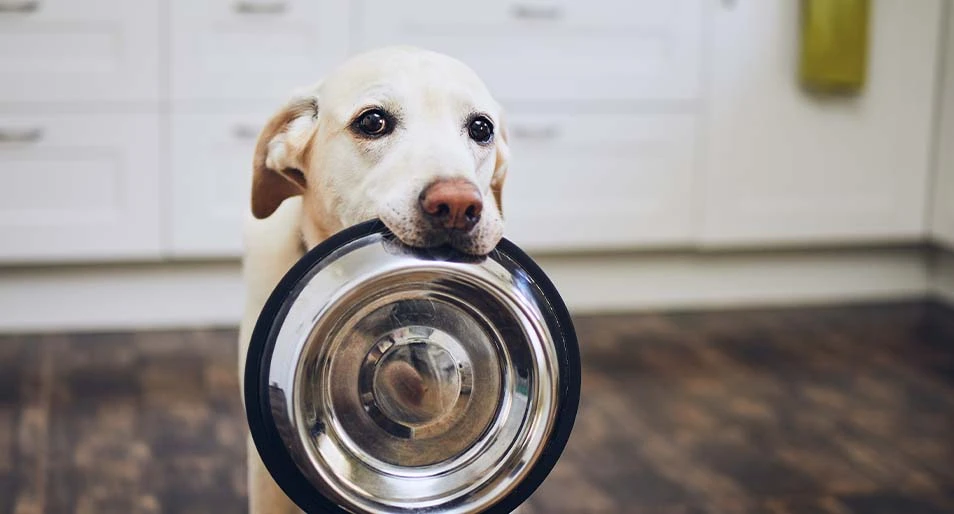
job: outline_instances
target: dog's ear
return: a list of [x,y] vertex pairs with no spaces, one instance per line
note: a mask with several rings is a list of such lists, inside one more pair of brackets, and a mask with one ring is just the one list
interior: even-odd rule
[[296,95],[268,121],[258,138],[254,154],[251,196],[251,207],[253,215],[260,220],[271,215],[286,198],[304,193],[306,185],[305,171],[308,164],[309,148],[317,127],[318,115],[317,85]]
[[502,191],[509,167],[510,152],[508,144],[509,137],[504,115],[502,113],[499,120],[495,138],[496,156],[495,167],[490,186],[491,190],[499,211],[503,214]]

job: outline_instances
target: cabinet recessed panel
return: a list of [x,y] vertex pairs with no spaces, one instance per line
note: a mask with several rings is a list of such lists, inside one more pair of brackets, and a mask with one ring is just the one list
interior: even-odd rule
[[639,0],[624,2],[601,0],[586,2],[516,2],[497,0],[475,3],[411,1],[364,0],[362,4],[359,32],[354,36],[360,47],[370,48],[391,44],[409,44],[444,52],[460,59],[475,69],[498,97],[507,100],[577,100],[600,101],[629,100],[686,100],[698,96],[703,7],[702,0]]
[[36,2],[9,2],[0,11],[0,101],[70,101],[75,100],[128,101],[157,100],[159,92],[159,0],[142,0],[134,2],[122,0],[45,0]]
[[9,261],[109,260],[131,258],[155,258],[159,256],[159,185],[158,118],[156,114],[114,115],[0,115],[0,223],[0,260]]
[[692,152],[694,141],[694,118],[688,115],[640,115],[636,114],[576,115],[533,114],[510,110],[509,130],[513,157],[503,193],[507,236],[531,249],[572,249],[686,245],[690,235]]
[[295,89],[317,82],[347,55],[349,3],[342,0],[315,2],[307,0],[248,0],[236,1],[216,0],[197,2],[189,0],[172,0],[171,33],[172,55],[172,95],[176,100],[284,99]]
[[177,114],[172,117],[172,183],[170,203],[171,217],[171,252],[177,256],[236,256],[241,254],[241,234],[243,218],[250,210],[250,183],[254,147],[258,133],[271,113],[263,106],[257,114],[252,109],[245,109],[245,113]]

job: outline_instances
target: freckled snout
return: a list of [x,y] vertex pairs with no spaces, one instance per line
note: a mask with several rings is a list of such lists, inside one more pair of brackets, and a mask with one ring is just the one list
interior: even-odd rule
[[483,206],[480,192],[474,184],[465,179],[449,179],[436,181],[424,189],[419,198],[420,206],[425,218],[437,225],[449,230],[470,231],[479,222]]

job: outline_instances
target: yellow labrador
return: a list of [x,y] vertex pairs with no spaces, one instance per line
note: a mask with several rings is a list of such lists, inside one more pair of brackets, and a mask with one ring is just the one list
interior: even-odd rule
[[[470,254],[487,254],[502,237],[501,190],[507,172],[508,150],[501,109],[476,74],[462,63],[441,54],[412,48],[399,47],[377,50],[352,58],[318,84],[294,96],[265,126],[255,147],[250,216],[246,224],[244,272],[247,300],[240,331],[240,369],[244,369],[244,359],[251,331],[268,295],[284,273],[309,249],[340,229],[377,216],[399,239],[413,246],[451,245]],[[284,514],[298,511],[265,471],[253,445],[249,444],[249,497],[251,514]]]

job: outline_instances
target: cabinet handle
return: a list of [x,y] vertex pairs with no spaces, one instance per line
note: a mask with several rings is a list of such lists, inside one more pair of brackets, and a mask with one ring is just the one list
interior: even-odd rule
[[547,124],[549,125],[533,126],[516,125],[512,127],[510,131],[515,139],[521,139],[539,141],[551,141],[556,139],[560,136],[560,131],[558,126],[554,124]]
[[8,129],[0,128],[0,143],[34,143],[40,141],[43,137],[43,130],[40,128],[16,129]]
[[562,18],[564,13],[562,7],[557,5],[549,5],[533,4],[517,3],[512,5],[510,11],[512,16],[517,19],[524,20],[554,21]]
[[39,0],[24,0],[22,1],[0,2],[0,13],[31,13],[39,10]]
[[281,0],[267,1],[243,0],[238,0],[233,5],[235,11],[242,14],[276,14],[283,13],[287,8],[287,3]]
[[259,133],[259,129],[251,125],[243,124],[237,124],[233,126],[232,131],[233,136],[237,139],[244,140],[253,140],[257,139]]

